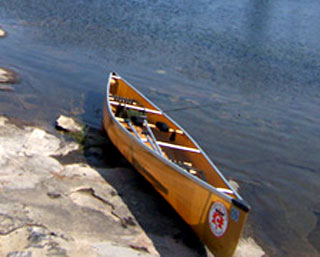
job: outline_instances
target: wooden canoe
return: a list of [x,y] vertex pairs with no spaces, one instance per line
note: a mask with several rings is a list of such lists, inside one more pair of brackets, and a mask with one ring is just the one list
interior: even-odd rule
[[110,73],[108,80],[104,104],[103,119],[103,126],[112,142],[124,156],[153,186],[169,203],[183,219],[186,223],[190,225],[199,237],[216,257],[229,257],[233,255],[249,212],[249,206],[231,186],[222,174],[188,133],[161,110],[131,85],[115,73]]

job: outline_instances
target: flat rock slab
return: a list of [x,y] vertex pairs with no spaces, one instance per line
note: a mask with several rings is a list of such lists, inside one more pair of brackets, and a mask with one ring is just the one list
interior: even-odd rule
[[104,256],[114,256],[114,252],[122,256],[159,256],[151,241],[142,229],[116,191],[96,170],[87,165],[82,163],[63,165],[52,156],[65,155],[77,149],[78,145],[74,143],[67,143],[41,129],[33,127],[17,127],[6,118],[0,116],[0,256],[9,256],[13,257],[24,256],[40,257],[47,256],[91,256],[95,257]]

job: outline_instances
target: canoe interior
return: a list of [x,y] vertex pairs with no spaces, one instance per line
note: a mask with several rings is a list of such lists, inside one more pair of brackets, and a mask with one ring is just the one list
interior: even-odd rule
[[[195,176],[218,189],[222,192],[226,193],[229,197],[236,198],[234,191],[221,177],[202,152],[185,131],[169,118],[158,108],[123,80],[116,77],[110,78],[109,100],[111,109],[114,116],[128,132],[137,137],[137,133],[147,147],[152,149],[152,140],[147,141],[145,126],[137,126],[132,123],[130,124],[134,127],[135,133],[130,127],[127,122],[134,115],[140,115],[146,119],[157,142],[161,142],[159,146],[161,148],[162,156]],[[170,130],[163,132],[154,125],[160,122],[167,125]],[[124,113],[123,109],[129,109],[129,114]],[[119,107],[126,105],[128,108]],[[142,110],[134,110],[137,109],[142,108]],[[144,112],[143,108],[147,109]]]

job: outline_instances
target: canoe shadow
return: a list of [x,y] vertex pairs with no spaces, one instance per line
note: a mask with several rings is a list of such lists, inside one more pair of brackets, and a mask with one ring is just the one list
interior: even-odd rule
[[[161,256],[209,256],[204,245],[198,238],[191,228],[186,224],[174,210],[132,166],[125,159],[117,149],[110,141],[106,134],[97,129],[90,128],[88,133],[89,141],[84,149],[84,155],[88,164],[97,170],[103,178],[117,190],[122,199],[153,243],[155,247]],[[90,137],[95,142],[90,142]]]

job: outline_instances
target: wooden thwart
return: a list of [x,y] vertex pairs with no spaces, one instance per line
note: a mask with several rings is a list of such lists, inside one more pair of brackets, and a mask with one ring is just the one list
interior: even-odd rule
[[218,191],[224,193],[229,194],[233,194],[235,193],[231,190],[226,188],[216,188]]
[[116,101],[110,101],[108,102],[112,105],[119,106],[121,106],[135,110],[143,111],[147,113],[151,113],[155,114],[162,115],[162,112],[160,111],[155,110],[147,108],[137,106],[129,104],[126,104],[120,103]]
[[[168,143],[160,141],[156,141],[159,146],[171,148],[179,150],[187,151],[197,153],[201,153],[201,151],[196,148],[191,148],[178,145]],[[145,139],[140,140],[143,142],[147,142],[147,140]]]
[[196,153],[200,153],[201,151],[199,149],[195,148],[187,147],[174,144],[158,141],[157,142],[159,146],[161,146],[175,149],[180,150],[182,150]]

